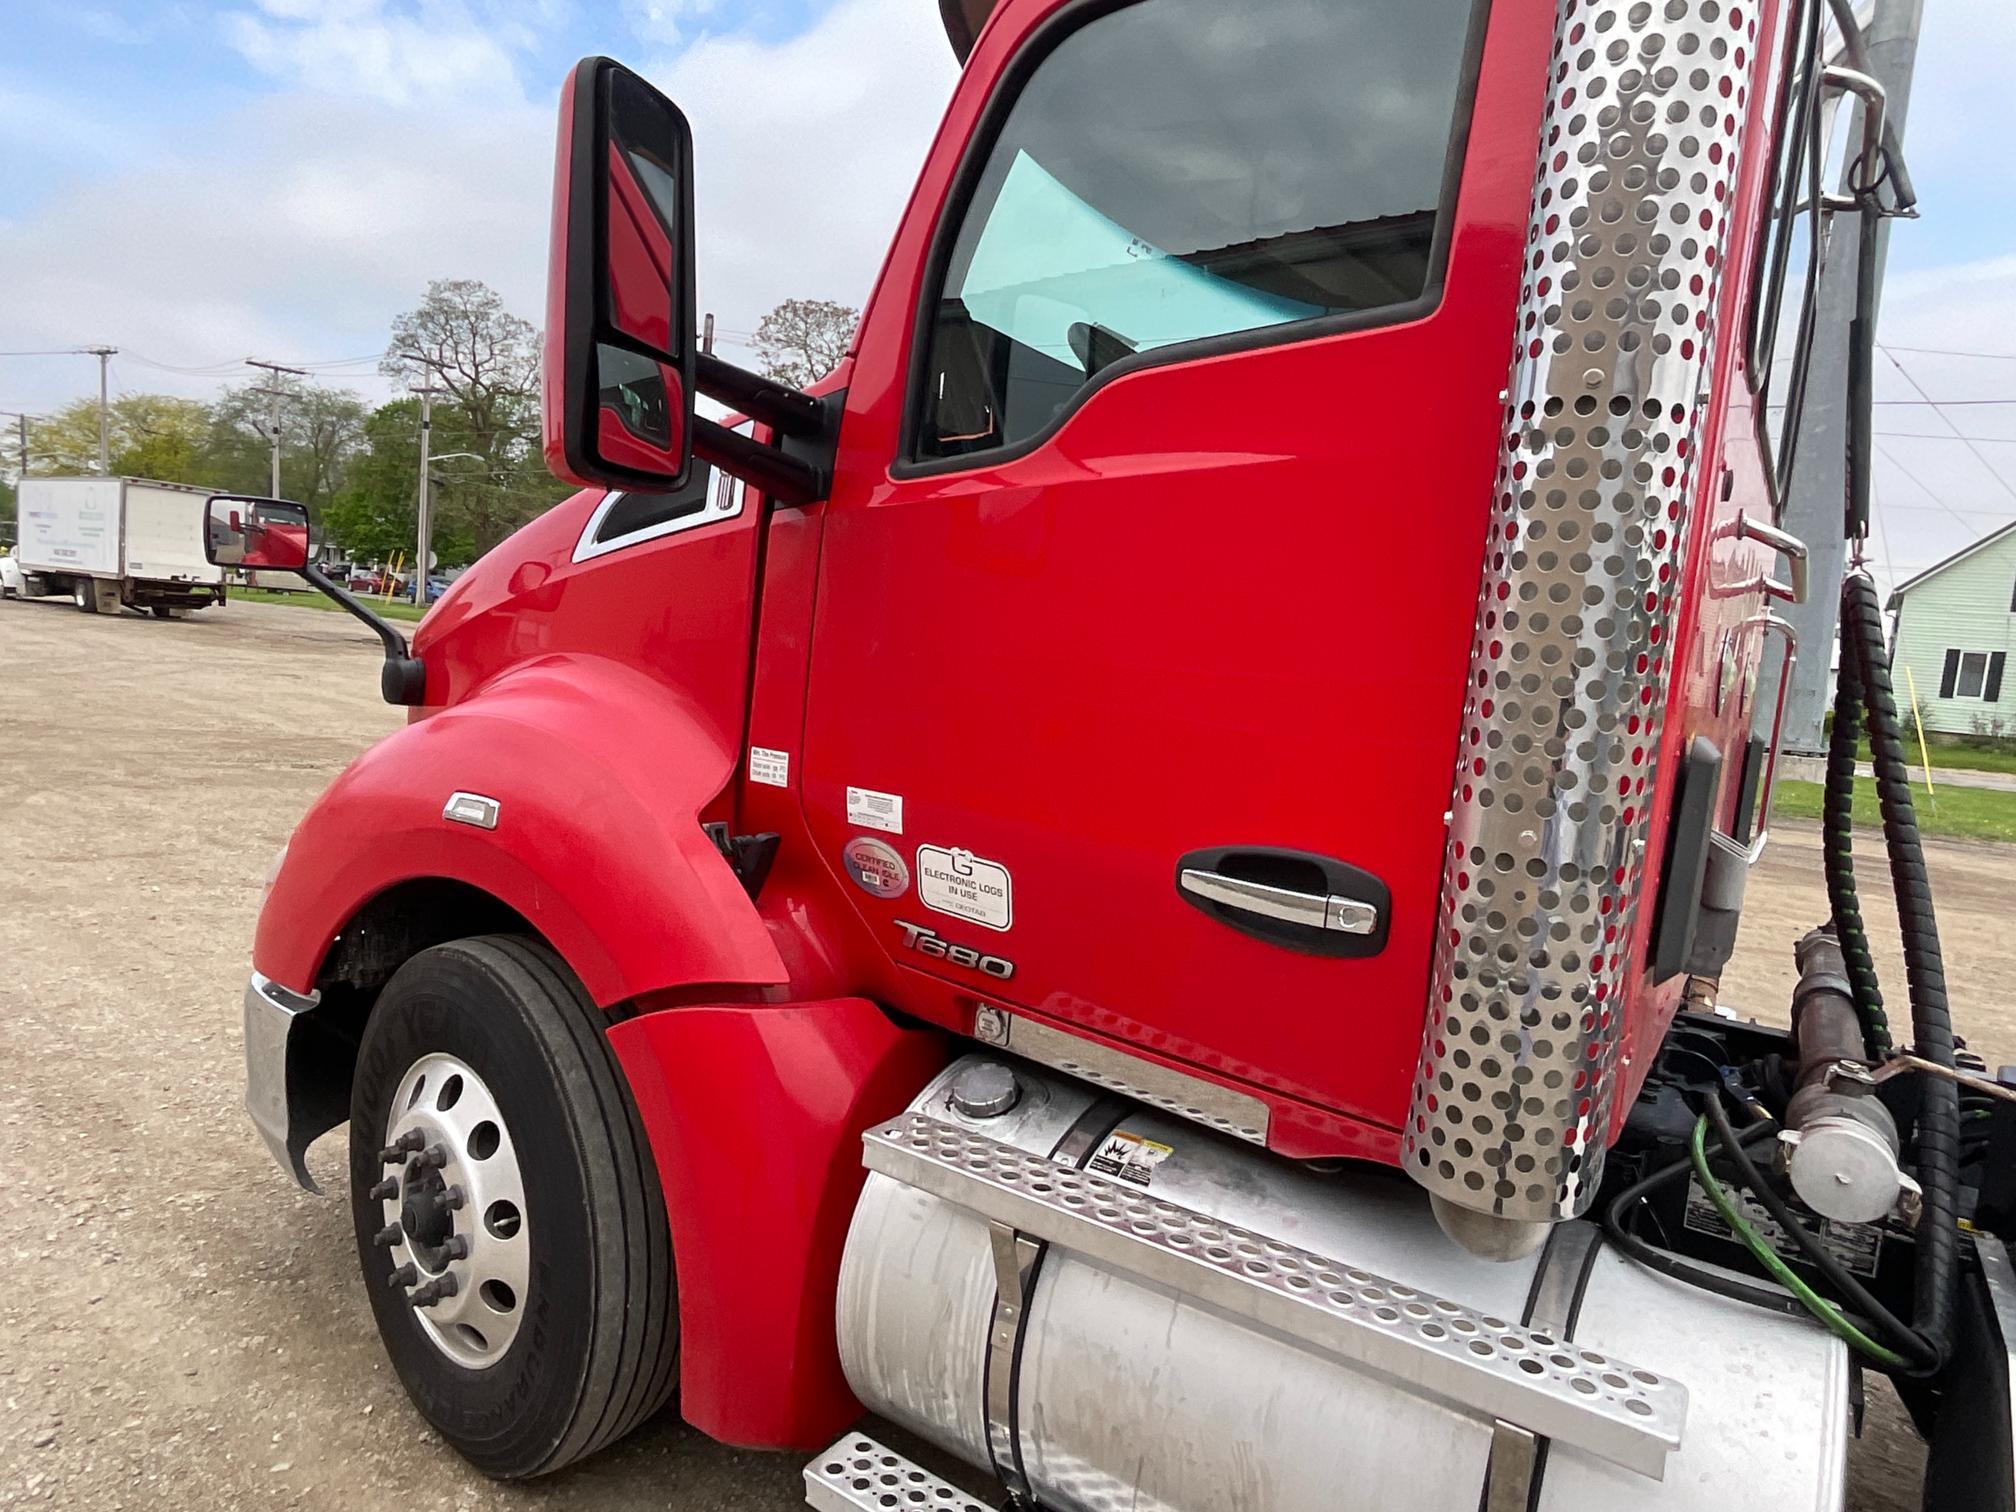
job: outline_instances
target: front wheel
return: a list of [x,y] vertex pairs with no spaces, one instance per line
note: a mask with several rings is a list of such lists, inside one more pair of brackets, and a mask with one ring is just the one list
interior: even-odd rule
[[97,613],[97,606],[94,582],[89,578],[73,583],[73,604],[81,613]]
[[492,936],[439,945],[408,960],[385,986],[362,1039],[352,1093],[350,1151],[353,1221],[370,1303],[393,1366],[421,1414],[458,1451],[490,1475],[514,1479],[550,1472],[619,1438],[661,1408],[673,1390],[677,1327],[669,1233],[656,1166],[597,1009],[553,952],[524,938]]

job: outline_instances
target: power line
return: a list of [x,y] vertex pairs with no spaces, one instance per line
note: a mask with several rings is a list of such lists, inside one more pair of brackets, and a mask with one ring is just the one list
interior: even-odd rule
[[[1961,434],[1958,427],[1934,405],[1935,411],[1953,432],[1955,438],[1961,440],[1975,460],[1984,468],[2002,491],[2016,502],[2016,490],[1979,450],[1975,442]],[[1917,394],[1930,405],[1929,396],[1892,352],[1880,342],[1876,346],[1884,352],[1894,367]]]
[[1884,344],[1889,351],[1989,360],[2016,361],[2016,353],[1999,353],[1929,348]]
[[1925,495],[1938,508],[1950,516],[1965,529],[1972,533],[1977,533],[1978,528],[1962,517],[1961,513],[1946,502],[1942,495],[1932,489],[1879,441],[1876,450]]

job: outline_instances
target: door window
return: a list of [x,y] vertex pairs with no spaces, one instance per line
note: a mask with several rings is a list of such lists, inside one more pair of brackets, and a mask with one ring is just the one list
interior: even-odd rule
[[1041,59],[1012,103],[968,191],[934,302],[912,454],[930,460],[1009,447],[1036,437],[1108,368],[1144,352],[1329,317],[1405,318],[1431,298],[1445,209],[1452,193],[1474,0],[1411,0],[1406,6],[1321,0],[1154,0],[1110,12],[1072,30]]

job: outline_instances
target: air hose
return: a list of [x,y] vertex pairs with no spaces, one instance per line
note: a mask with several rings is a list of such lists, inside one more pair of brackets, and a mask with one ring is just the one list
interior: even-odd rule
[[[1837,829],[1832,798],[1834,757],[1845,738],[1851,751],[1857,705],[1869,733],[1887,853],[1901,929],[1916,1054],[1945,1068],[1954,1067],[1954,1045],[1940,943],[1918,831],[1876,589],[1866,574],[1856,571],[1844,580],[1841,599],[1842,692],[1830,748],[1829,831]],[[1915,1122],[1916,1173],[1924,1194],[1919,1222],[1912,1327],[1940,1359],[1945,1358],[1950,1344],[1958,1268],[1957,1196],[1959,1157],[1959,1102],[1957,1085],[1943,1077],[1918,1077],[1919,1100]],[[1844,872],[1852,870],[1845,848],[1848,803],[1839,814]],[[1836,888],[1835,852],[1830,845],[1828,860],[1830,897]],[[1845,949],[1852,922],[1837,915],[1836,924]],[[1858,914],[1852,916],[1853,932],[1865,943]],[[1846,892],[1853,907],[1852,874]]]
[[1845,613],[1841,625],[1842,648],[1833,723],[1828,750],[1823,808],[1823,862],[1830,908],[1846,968],[1853,1002],[1869,1055],[1879,1055],[1891,1047],[1892,1041],[1857,894],[1852,847],[1852,806],[1858,742],[1864,723],[1862,681],[1850,640],[1851,628]]

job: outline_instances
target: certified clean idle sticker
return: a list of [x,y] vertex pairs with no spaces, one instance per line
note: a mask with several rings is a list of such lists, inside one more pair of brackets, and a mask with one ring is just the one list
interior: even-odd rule
[[843,851],[843,861],[849,877],[865,891],[876,897],[891,899],[902,896],[910,886],[910,872],[901,854],[884,842],[870,837],[856,836],[849,841]]
[[751,746],[749,754],[749,778],[751,782],[778,787],[789,787],[789,753],[781,750]]
[[1012,920],[1012,880],[1008,869],[996,862],[982,859],[963,849],[921,845],[915,854],[918,897],[926,907],[999,931],[1009,930]]
[[901,796],[848,785],[846,789],[846,815],[848,824],[901,835],[903,827],[903,800]]
[[1102,1141],[1088,1163],[1088,1170],[1143,1187],[1150,1187],[1155,1169],[1173,1153],[1173,1147],[1124,1130],[1117,1130]]

